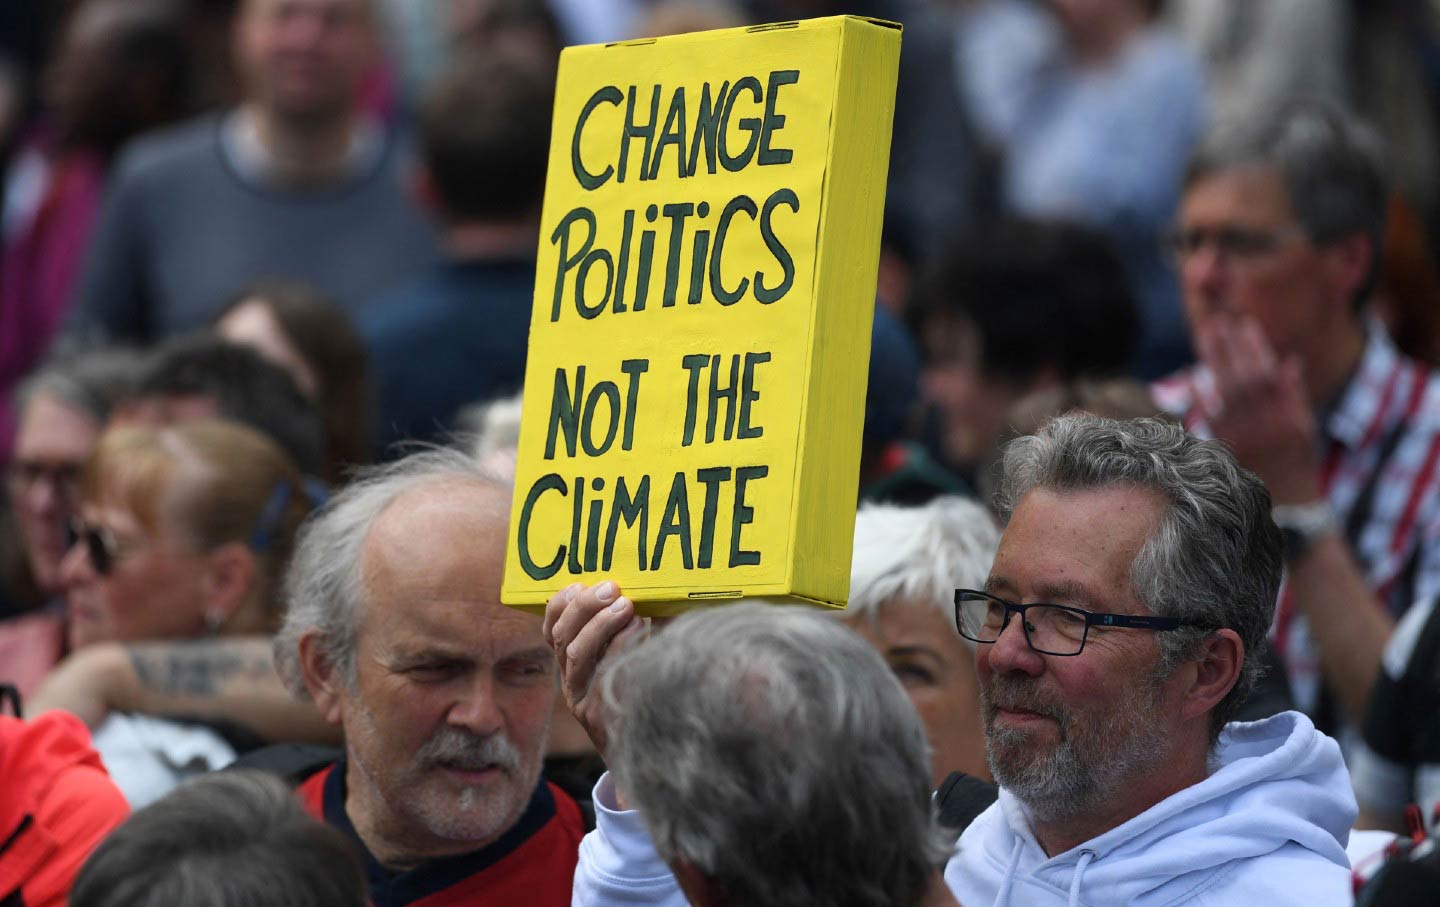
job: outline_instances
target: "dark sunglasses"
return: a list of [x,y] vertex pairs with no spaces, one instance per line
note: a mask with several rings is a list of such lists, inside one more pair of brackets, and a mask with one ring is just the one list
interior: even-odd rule
[[66,551],[70,550],[77,544],[83,543],[92,565],[97,574],[104,576],[110,573],[118,557],[117,545],[112,535],[101,527],[89,525],[79,518],[74,518],[66,524],[64,542]]

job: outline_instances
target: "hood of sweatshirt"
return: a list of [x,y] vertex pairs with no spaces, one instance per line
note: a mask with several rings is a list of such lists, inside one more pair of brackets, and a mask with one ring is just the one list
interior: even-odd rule
[[1244,892],[1249,902],[1268,888],[1285,894],[1287,903],[1335,904],[1334,894],[1348,892],[1349,866],[1344,847],[1356,816],[1356,803],[1338,745],[1298,712],[1288,712],[1257,722],[1231,724],[1222,732],[1210,777],[1161,801],[1129,821],[1065,853],[1047,856],[1036,841],[1026,808],[1003,788],[998,801],[967,829],[945,875],[962,904],[1125,904],[1147,906],[1216,900]]

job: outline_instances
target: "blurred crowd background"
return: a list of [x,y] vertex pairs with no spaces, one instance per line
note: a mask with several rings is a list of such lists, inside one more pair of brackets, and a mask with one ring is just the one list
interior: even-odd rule
[[[898,555],[982,582],[997,530],[986,513],[1002,443],[1074,408],[1118,418],[1160,414],[1150,384],[1195,363],[1193,296],[1204,295],[1204,273],[1185,271],[1209,246],[1241,263],[1264,257],[1285,235],[1177,233],[1188,170],[1204,136],[1220,122],[1261,122],[1288,102],[1370,125],[1387,180],[1382,254],[1363,313],[1364,330],[1386,335],[1424,377],[1440,357],[1440,4],[1429,0],[315,0],[54,0],[0,5],[0,459],[0,678],[42,703],[82,707],[63,665],[95,643],[266,636],[282,618],[278,591],[298,525],[359,466],[393,459],[419,442],[461,445],[494,470],[513,463],[557,60],[562,47],[840,13],[880,17],[905,25],[881,249],[859,497],[871,506],[857,533],[855,627],[886,651],[928,724],[938,783],[954,767],[985,776],[968,654],[941,607],[878,617],[901,590],[886,588],[865,605],[867,559],[907,538]],[[1277,650],[1261,715],[1297,702],[1329,731],[1358,746],[1366,690],[1329,698],[1297,676],[1320,671]],[[194,765],[215,767],[314,718],[284,716],[193,739]],[[103,754],[143,747],[144,728],[105,726],[105,703],[88,716]],[[120,784],[134,805],[160,796],[184,773],[139,774]],[[239,539],[252,554],[242,565],[190,561]],[[556,724],[551,753],[583,751],[577,729]],[[905,593],[912,602],[956,584],[943,579]],[[1269,338],[1281,353],[1304,352],[1306,339]]]

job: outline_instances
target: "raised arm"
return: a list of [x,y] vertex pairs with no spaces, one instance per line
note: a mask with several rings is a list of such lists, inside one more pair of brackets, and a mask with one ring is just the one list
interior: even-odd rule
[[[588,588],[576,583],[551,598],[545,612],[544,633],[555,654],[561,677],[562,692],[574,715],[590,736],[598,751],[604,756],[608,744],[604,705],[595,682],[615,655],[638,640],[644,631],[644,622],[636,616],[633,603],[610,581]],[[657,853],[639,812],[626,809],[609,773],[596,785],[595,796],[597,827],[582,840],[572,896],[574,907],[642,907],[684,907],[688,903],[673,874]]]

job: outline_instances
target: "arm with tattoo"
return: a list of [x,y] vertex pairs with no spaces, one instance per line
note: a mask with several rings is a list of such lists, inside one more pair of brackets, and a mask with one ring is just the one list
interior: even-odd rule
[[235,723],[269,740],[337,743],[340,732],[323,720],[310,703],[292,700],[273,666],[270,637],[253,636],[218,639],[97,644],[79,651],[66,660],[43,685],[33,704],[36,712],[54,708],[73,712],[94,727],[112,710]]

